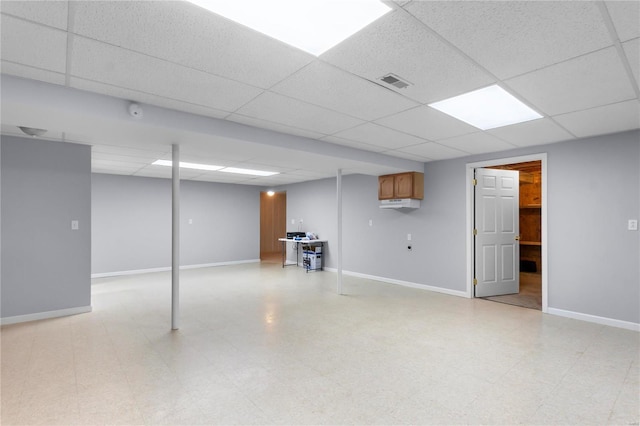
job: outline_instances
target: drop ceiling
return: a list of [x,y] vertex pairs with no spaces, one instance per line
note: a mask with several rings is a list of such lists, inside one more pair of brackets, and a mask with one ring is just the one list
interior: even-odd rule
[[[21,135],[17,125],[49,129],[43,139],[92,145],[93,172],[169,178],[170,169],[150,164],[157,159],[170,159],[171,143],[180,143],[183,161],[280,172],[273,177],[260,177],[184,170],[183,179],[274,186],[334,176],[338,167],[348,173],[380,174],[418,168],[431,161],[537,145],[640,128],[639,97],[640,5],[638,1],[573,2],[409,1],[387,2],[394,10],[318,57],[311,55],[182,1],[1,1],[2,134]],[[543,119],[482,131],[430,108],[428,104],[493,84],[498,84],[543,115]],[[140,121],[126,115],[126,106],[132,101],[140,103],[146,113]],[[391,73],[410,83],[407,88],[396,88],[379,80]],[[46,96],[63,102],[42,101]]]

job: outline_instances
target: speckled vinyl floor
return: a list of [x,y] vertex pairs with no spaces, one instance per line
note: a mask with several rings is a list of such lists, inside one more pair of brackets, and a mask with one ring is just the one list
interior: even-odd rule
[[545,314],[541,312],[477,299],[468,299],[350,277],[344,279],[345,296],[335,295],[335,274],[327,271],[306,274],[302,268],[282,268],[275,262],[183,271],[181,275],[182,314],[180,331],[170,332],[170,273],[159,273],[94,280],[92,313],[2,327],[1,336],[1,425],[58,424],[62,425],[225,424],[568,424],[639,424],[639,333]]

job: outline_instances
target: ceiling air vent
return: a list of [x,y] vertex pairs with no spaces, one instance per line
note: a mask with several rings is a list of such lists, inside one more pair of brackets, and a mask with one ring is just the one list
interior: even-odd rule
[[405,80],[394,74],[390,73],[380,78],[380,80],[388,84],[401,89],[408,87],[408,86],[412,84]]

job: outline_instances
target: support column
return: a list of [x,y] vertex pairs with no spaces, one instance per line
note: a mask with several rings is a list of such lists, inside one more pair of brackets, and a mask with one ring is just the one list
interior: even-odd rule
[[180,150],[179,145],[173,143],[172,148],[172,279],[171,320],[171,329],[176,331],[179,327],[179,289],[180,253],[180,169],[179,165],[180,161]]
[[342,260],[343,256],[342,249],[342,242],[343,238],[342,227],[342,169],[338,169],[337,172],[337,292],[339,295],[343,295],[342,286]]

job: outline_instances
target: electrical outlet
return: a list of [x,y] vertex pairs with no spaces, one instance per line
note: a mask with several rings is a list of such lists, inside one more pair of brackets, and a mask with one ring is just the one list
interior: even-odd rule
[[407,241],[411,241],[412,240],[412,236],[409,232],[409,234],[407,234]]
[[301,225],[303,223],[303,219],[300,219],[299,222]]
[[193,219],[189,218],[191,219],[188,219],[188,224],[191,225],[193,224]]
[[632,230],[634,231],[638,230],[638,222],[639,221],[630,219],[629,221],[628,219],[628,230]]
[[371,228],[373,225],[373,220],[371,219],[370,218],[368,223]]
[[295,225],[295,219],[291,219],[291,224],[294,225]]
[[71,223],[71,229],[74,230],[79,230],[79,221],[77,220],[72,220]]

